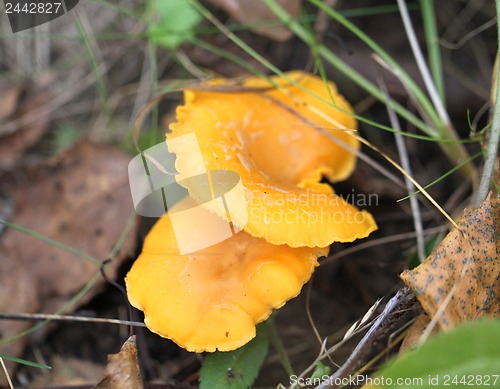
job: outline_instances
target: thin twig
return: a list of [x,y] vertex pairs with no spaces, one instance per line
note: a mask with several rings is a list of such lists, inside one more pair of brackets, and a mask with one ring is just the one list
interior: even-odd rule
[[449,130],[450,136],[451,133],[455,134],[448,114],[442,102],[424,58],[413,27],[405,0],[397,0],[399,9],[408,39],[420,72],[432,101],[440,118]]
[[307,318],[320,345],[322,348],[324,342],[320,335],[312,317],[310,306],[310,302],[311,292],[313,282],[314,272],[309,282],[307,285],[306,294],[306,306],[305,304]]
[[[360,324],[353,332],[349,334],[345,334],[343,338],[335,344],[327,349],[326,349],[326,341],[324,347],[322,347],[322,351],[314,361],[306,368],[302,371],[298,377],[298,382],[317,367],[317,363],[321,361],[326,358],[330,359],[330,355],[337,351],[343,346],[354,336],[359,334],[363,332],[372,325],[375,319],[364,324]],[[288,389],[297,389],[297,383],[291,383]]]
[[14,387],[7,369],[4,362],[3,358],[0,357],[0,363],[4,372],[6,378],[10,388],[13,389],[14,389]]
[[390,299],[383,311],[373,324],[369,330],[356,347],[342,367],[316,387],[316,389],[336,388],[340,386],[334,383],[339,382],[355,369],[357,364],[362,361],[366,354],[373,344],[392,324],[393,315],[397,312],[407,309],[414,303],[414,297],[408,288],[406,287],[399,290],[394,297]]
[[444,39],[439,40],[440,45],[447,49],[452,50],[458,50],[463,46],[471,39],[478,35],[482,32],[492,27],[496,24],[496,18],[492,18],[492,19],[476,28],[468,33],[460,39],[457,43],[449,42]]
[[[310,306],[310,300],[314,274],[313,274],[307,286],[306,293],[306,314],[309,322],[318,341],[320,345],[320,351],[319,356],[326,350],[326,345],[327,337],[323,341],[322,339],[312,317]],[[332,365],[339,367],[341,367],[331,359],[330,354],[327,354],[327,357]]]
[[[412,239],[416,237],[416,232],[407,232],[405,233],[397,234],[364,242],[348,248],[342,250],[328,257],[322,261],[320,261],[320,265],[323,266],[329,263],[349,255],[369,248],[374,247],[385,244],[399,241],[408,239]],[[446,225],[430,228],[423,231],[424,235],[431,235],[448,230],[450,226]]]
[[[406,33],[418,67],[427,89],[430,97],[441,123],[436,123],[441,138],[446,137],[458,140],[459,138],[441,99],[424,58],[413,27],[406,4],[406,0],[398,0],[398,5]],[[443,150],[452,163],[456,163],[469,157],[467,150],[461,143],[450,143],[445,147],[441,146]],[[471,181],[473,188],[477,188],[477,174],[472,164],[467,164],[461,170],[465,177]]]
[[397,69],[392,67],[381,57],[378,54],[374,53],[371,56],[372,59],[384,69],[396,77],[404,89],[413,105],[423,119],[426,124],[431,128],[433,132],[432,136],[436,139],[440,137],[438,130],[434,129],[435,125],[433,122],[433,120],[412,90],[406,84],[402,73]]
[[73,322],[102,323],[124,325],[128,326],[143,327],[147,326],[142,322],[131,321],[114,319],[100,318],[86,317],[67,315],[48,314],[34,313],[16,313],[0,312],[0,320],[30,321],[50,320],[53,321],[66,321]]
[[[402,168],[407,172],[409,176],[413,176],[406,146],[403,136],[401,134],[401,127],[397,116],[390,102],[386,84],[382,79],[379,83],[382,91],[386,96],[387,102],[386,106],[391,125],[396,131],[394,135],[399,156],[400,156],[401,164]],[[419,205],[417,197],[411,196],[409,199],[413,218],[413,222],[416,234],[417,251],[420,262],[422,263],[426,260],[425,247],[425,241],[423,231],[422,219]],[[415,192],[415,187],[411,181],[405,176],[404,178],[406,187],[409,195]]]

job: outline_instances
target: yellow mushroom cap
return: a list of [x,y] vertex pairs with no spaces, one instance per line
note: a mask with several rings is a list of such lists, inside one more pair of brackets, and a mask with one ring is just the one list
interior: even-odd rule
[[[254,149],[257,164],[262,164],[262,169],[271,175],[279,177],[286,183],[294,183],[300,186],[306,181],[319,181],[324,175],[332,182],[345,180],[355,168],[356,156],[350,151],[326,137],[320,132],[300,120],[297,115],[309,121],[357,151],[360,147],[359,141],[349,133],[357,129],[357,121],[352,115],[353,111],[351,105],[339,94],[335,85],[330,81],[326,85],[322,79],[304,72],[293,71],[286,73],[286,78],[272,77],[272,82],[282,88],[274,88],[265,91],[264,95],[281,105],[283,109],[289,109],[292,116],[283,117],[282,123],[271,113],[265,120],[275,125],[267,126],[268,123],[257,123],[253,126],[252,135],[246,138],[246,146]],[[269,82],[261,78],[250,78],[243,84],[248,87],[267,88],[272,86]],[[292,164],[288,158],[279,159],[272,158],[277,152],[290,153]],[[255,132],[259,126],[266,132]],[[288,79],[295,81],[299,86],[290,83]],[[260,120],[267,114],[261,111]],[[265,137],[265,142],[261,141],[260,137]],[[260,158],[267,152],[267,157]]]
[[172,340],[185,349],[195,352],[229,351],[242,346],[255,336],[255,325],[268,317],[274,309],[281,307],[288,300],[298,295],[304,283],[308,281],[317,263],[317,258],[327,254],[329,248],[293,248],[286,246],[274,246],[261,239],[255,238],[242,231],[219,244],[185,255],[180,256],[170,218],[168,214],[157,222],[146,238],[141,254],[126,277],[127,294],[131,305],[145,312],[145,323],[150,330]]
[[[355,130],[356,120],[347,113],[352,111],[350,105],[338,94],[333,83],[328,84],[330,91],[321,79],[301,72],[292,72],[287,75],[323,99],[331,101],[330,92],[333,96],[336,108],[297,87],[275,77],[275,82],[284,86],[284,91],[269,88],[271,84],[259,79],[250,79],[244,85],[250,87],[267,87],[266,91],[227,93],[200,89],[185,91],[185,104],[177,109],[177,122],[170,126],[172,132],[166,136],[170,140],[180,136],[195,132],[199,144],[206,170],[230,170],[239,173],[247,201],[246,210],[230,205],[232,222],[254,237],[263,238],[270,243],[279,245],[286,244],[292,247],[325,247],[336,241],[347,242],[367,236],[378,227],[369,212],[359,210],[335,194],[329,185],[318,183],[323,175],[334,181],[344,179],[353,171],[356,156],[319,132],[316,126],[329,128],[329,133],[354,149],[359,149],[359,143],[346,129]],[[176,154],[176,169],[183,178],[198,175],[200,170],[188,148],[169,146],[170,151]],[[191,196],[197,199],[196,188],[187,186]],[[224,218],[225,213],[206,207]],[[224,85],[223,81],[217,81],[217,85]]]

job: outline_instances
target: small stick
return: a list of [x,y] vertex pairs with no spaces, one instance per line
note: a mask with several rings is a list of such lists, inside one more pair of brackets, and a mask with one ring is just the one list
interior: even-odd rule
[[[320,265],[323,266],[334,261],[346,256],[369,248],[374,247],[385,244],[396,242],[403,240],[416,238],[417,234],[413,231],[375,239],[367,241],[345,249],[329,256],[324,259],[325,260],[320,261]],[[423,231],[424,236],[431,235],[446,231],[450,228],[448,225],[439,226],[430,228]]]
[[84,317],[80,316],[62,315],[51,314],[31,313],[12,313],[0,312],[0,320],[32,321],[46,320],[57,321],[85,322],[98,323],[103,323],[123,325],[139,327],[147,327],[144,323],[140,322],[123,320],[102,318]]
[[328,379],[323,381],[320,385],[316,386],[316,389],[336,388],[340,387],[334,383],[338,382],[345,378],[355,369],[357,364],[362,360],[373,343],[393,324],[392,315],[401,310],[409,308],[414,301],[414,297],[409,288],[405,287],[398,291],[394,297],[389,300],[383,311],[366,334],[358,344],[345,363],[332,375]]
[[[386,97],[388,103],[386,105],[389,118],[392,126],[397,132],[394,133],[397,148],[400,158],[402,166],[409,176],[413,176],[409,157],[404,139],[401,133],[401,127],[397,116],[390,102],[391,102],[390,97],[385,82],[379,80],[380,88]],[[415,191],[415,187],[406,175],[404,178],[408,193],[411,197],[409,198],[413,217],[413,221],[416,235],[417,249],[418,256],[421,263],[425,261],[426,257],[425,252],[425,242],[423,234],[423,227],[421,213],[417,198],[410,195]]]
[[6,378],[8,382],[9,386],[10,389],[14,389],[14,387],[12,381],[8,372],[5,364],[3,358],[0,357],[0,363],[4,372]]

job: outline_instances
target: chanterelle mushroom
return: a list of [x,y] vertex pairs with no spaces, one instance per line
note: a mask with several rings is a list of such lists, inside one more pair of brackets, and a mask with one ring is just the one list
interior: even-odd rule
[[[377,228],[374,220],[368,212],[359,210],[334,193],[330,186],[319,182],[323,174],[334,182],[345,178],[353,171],[356,156],[319,132],[316,127],[328,128],[331,134],[354,149],[359,149],[359,142],[346,130],[355,130],[356,120],[347,113],[353,111],[342,96],[338,95],[334,84],[329,84],[330,91],[321,79],[304,73],[292,72],[287,75],[312,92],[307,93],[297,86],[288,85],[281,79],[275,77],[274,81],[284,86],[284,90],[275,89],[253,92],[230,93],[200,90],[185,90],[185,104],[177,108],[177,122],[170,126],[172,131],[168,136],[168,140],[189,133],[196,133],[206,170],[228,169],[240,175],[247,200],[246,209],[230,213],[232,222],[241,227],[252,236],[263,238],[272,244],[286,244],[292,247],[325,247],[336,241],[347,242],[367,236]],[[184,177],[197,175],[199,169],[191,157],[189,149],[174,146],[169,150],[176,154],[176,170]],[[269,83],[260,79],[249,79],[245,86],[270,87]],[[335,97],[335,108],[317,97],[330,101],[330,92]],[[196,187],[187,187],[192,197],[196,199]],[[212,211],[225,218],[224,213],[214,208]],[[332,129],[332,122],[338,123],[338,127]],[[218,80],[218,86],[224,85]]]
[[[255,325],[268,317],[274,309],[281,307],[285,302],[299,294],[302,287],[309,279],[317,263],[317,258],[327,254],[329,248],[292,248],[285,245],[276,246],[242,231],[217,245],[186,255],[179,254],[170,219],[167,215],[157,222],[146,238],[141,254],[126,277],[127,294],[131,305],[145,312],[145,322],[150,330],[175,342],[189,351],[199,352],[220,350],[225,351],[236,349],[255,337]],[[203,223],[203,219],[196,222]]]
[[[172,340],[189,351],[227,351],[240,347],[255,336],[255,325],[268,317],[271,312],[298,294],[317,264],[317,258],[327,254],[329,245],[336,241],[346,242],[367,236],[378,227],[367,211],[360,211],[336,194],[329,185],[320,182],[323,175],[333,182],[345,179],[354,169],[359,142],[350,133],[357,126],[350,106],[337,92],[333,84],[325,85],[321,79],[301,72],[291,72],[288,77],[296,80],[300,88],[278,78],[272,80],[284,90],[272,88],[268,81],[249,79],[243,85],[246,90],[235,93],[211,90],[210,86],[216,84],[224,89],[225,81],[218,80],[206,87],[185,91],[185,104],[177,109],[177,122],[170,126],[169,140],[188,134],[195,134],[199,147],[194,148],[181,141],[168,143],[170,151],[176,154],[177,182],[189,192],[188,200],[238,227],[242,230],[224,241],[207,248],[181,255],[173,229],[175,207],[153,227],[147,237],[141,254],[126,277],[127,294],[132,305],[144,311],[146,325],[153,331]],[[209,178],[213,171],[230,171],[239,174],[245,201],[237,201],[231,196],[225,196],[224,207],[210,205],[218,202],[207,201],[207,184],[204,180],[189,179],[207,171]],[[338,144],[318,131],[319,126],[342,142]],[[333,95],[334,107],[321,99],[331,101]],[[192,223],[204,223],[203,217]]]

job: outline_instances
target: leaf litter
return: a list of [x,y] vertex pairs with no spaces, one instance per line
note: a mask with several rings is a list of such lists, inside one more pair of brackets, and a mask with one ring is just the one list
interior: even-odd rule
[[[82,142],[48,162],[24,172],[16,173],[17,181],[6,190],[15,201],[15,213],[9,221],[18,226],[25,227],[97,259],[97,264],[84,260],[54,245],[13,229],[5,229],[0,238],[0,311],[30,313],[38,312],[52,313],[70,301],[99,271],[99,262],[105,260],[125,229],[134,208],[129,196],[127,166],[130,158],[116,147]],[[134,251],[136,231],[136,218],[134,223],[118,254],[110,263],[105,272],[110,279],[115,277],[118,267]],[[28,328],[31,324],[14,321],[0,321],[0,337],[5,339]],[[0,352],[10,356],[21,356],[27,338],[22,338],[0,345]],[[97,294],[105,283],[104,279],[100,279],[95,287],[79,300],[78,304],[84,304]],[[43,337],[45,333],[38,333],[37,337]]]
[[464,321],[473,321],[483,317],[500,317],[500,269],[498,265],[500,228],[499,222],[500,206],[500,198],[491,193],[479,208],[472,211],[466,210],[458,223],[460,230],[454,227],[426,261],[414,269],[405,271],[399,277],[412,289],[427,314],[438,323],[440,329],[447,331]]
[[140,373],[138,358],[138,353],[136,343],[136,336],[134,335],[129,338],[123,345],[119,353],[118,354],[108,355],[108,363],[106,367],[104,378],[93,389],[140,389],[144,388],[143,382]]

